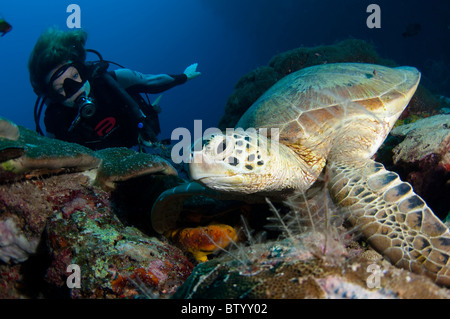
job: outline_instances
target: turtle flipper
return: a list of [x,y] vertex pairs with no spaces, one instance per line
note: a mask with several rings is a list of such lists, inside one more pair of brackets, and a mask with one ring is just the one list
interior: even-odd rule
[[437,283],[450,286],[450,235],[448,227],[437,218],[432,211],[420,197],[415,194],[410,184],[400,180],[398,175],[385,169],[383,165],[368,159],[364,161],[352,162],[334,162],[329,165],[330,178],[329,187],[331,195],[336,204],[349,210],[349,221],[359,229],[373,247],[388,258],[395,265],[417,273],[422,273],[434,279]]

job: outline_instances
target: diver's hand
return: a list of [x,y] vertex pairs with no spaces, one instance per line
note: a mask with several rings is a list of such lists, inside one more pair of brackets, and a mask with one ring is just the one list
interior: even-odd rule
[[189,80],[196,78],[202,74],[196,70],[198,65],[198,63],[195,63],[189,66],[185,69],[184,73],[187,77],[188,81]]

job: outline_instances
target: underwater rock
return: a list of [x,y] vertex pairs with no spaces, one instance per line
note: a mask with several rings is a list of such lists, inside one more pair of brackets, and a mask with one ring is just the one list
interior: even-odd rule
[[450,298],[449,290],[438,286],[429,279],[395,267],[385,260],[376,251],[364,249],[354,242],[346,247],[334,239],[328,239],[328,248],[312,249],[311,243],[326,243],[324,233],[310,232],[298,237],[243,247],[231,251],[227,254],[197,266],[190,277],[171,298],[195,299],[199,298],[242,299],[309,299],[313,298],[336,299],[372,299],[377,298],[396,299],[439,298],[446,299]]
[[449,153],[450,147],[450,115],[436,115],[415,121],[414,123],[398,126],[391,131],[391,135],[402,137],[403,141],[393,149],[393,161],[395,165],[401,161],[407,163],[412,163],[421,161],[433,154],[433,157],[438,157],[438,164],[444,166],[450,165],[450,157]]
[[391,162],[392,168],[396,171],[407,181],[412,184],[416,192],[421,195],[438,216],[443,219],[447,216],[449,207],[448,206],[450,195],[450,115],[446,114],[432,116],[418,120],[412,123],[395,127],[391,132],[390,141],[386,144],[393,143],[391,152],[387,153],[392,157]]

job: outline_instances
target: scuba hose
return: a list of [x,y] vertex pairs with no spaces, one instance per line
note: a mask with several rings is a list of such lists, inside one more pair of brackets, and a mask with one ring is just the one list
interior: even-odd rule
[[106,83],[118,93],[124,103],[131,113],[134,118],[138,120],[138,126],[140,129],[143,128],[145,118],[146,118],[145,114],[141,110],[138,104],[118,83],[107,71],[102,76]]
[[34,111],[34,115],[35,127],[36,131],[39,135],[44,136],[44,134],[40,126],[40,119],[43,107],[45,103],[46,97],[39,95],[35,103]]

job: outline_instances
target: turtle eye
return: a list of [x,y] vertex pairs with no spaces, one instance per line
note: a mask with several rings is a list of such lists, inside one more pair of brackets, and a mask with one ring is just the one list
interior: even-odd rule
[[203,149],[207,146],[208,146],[211,140],[209,139],[204,140],[206,139],[202,139],[202,149]]
[[216,151],[218,155],[219,155],[225,151],[227,146],[225,139],[223,142],[222,140],[221,144],[220,142],[217,148],[217,151]]

